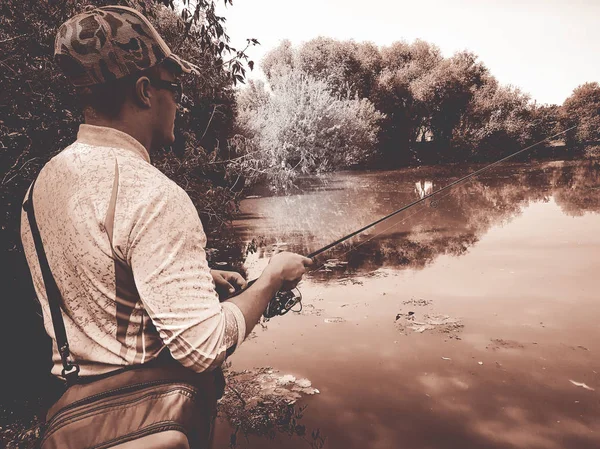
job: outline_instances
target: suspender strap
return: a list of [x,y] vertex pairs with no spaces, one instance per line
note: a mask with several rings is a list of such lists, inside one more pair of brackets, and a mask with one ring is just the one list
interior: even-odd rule
[[62,298],[55,280],[50,269],[37,224],[35,216],[33,200],[33,193],[35,185],[35,179],[30,188],[28,196],[23,206],[24,209],[27,213],[28,219],[32,234],[46,291],[48,301],[58,349],[60,354],[63,367],[62,376],[66,379],[68,384],[74,383],[77,379],[80,369],[79,365],[71,360],[69,346],[64,321],[62,315],[61,308]]

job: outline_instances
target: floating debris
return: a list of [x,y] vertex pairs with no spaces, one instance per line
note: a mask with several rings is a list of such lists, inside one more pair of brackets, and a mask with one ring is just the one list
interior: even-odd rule
[[306,315],[306,316],[310,315],[315,316],[319,316],[323,313],[323,309],[318,308],[311,304],[303,304],[302,310],[300,312],[296,312],[302,315]]
[[[311,381],[305,378],[301,379],[300,379],[295,382],[297,386],[298,386],[302,388],[307,388],[311,387],[312,384]],[[316,390],[317,392],[319,391],[317,390]],[[311,394],[313,393],[308,393]]]
[[421,298],[417,299],[412,298],[409,300],[403,301],[403,304],[406,305],[418,306],[421,307],[428,306],[433,302],[428,300],[422,299]]
[[522,349],[526,347],[522,344],[513,340],[495,339],[491,339],[492,344],[486,347],[486,349],[491,349],[495,351],[501,349]]
[[[227,381],[224,397],[218,402],[218,414],[227,418],[231,425],[235,430],[231,435],[230,447],[236,447],[239,432],[246,438],[250,435],[264,436],[270,439],[274,438],[279,434],[295,435],[304,438],[312,433],[304,426],[300,424],[306,405],[298,407],[294,404],[303,395],[311,395],[318,394],[319,390],[312,387],[312,383],[306,378],[298,379],[290,374],[281,374],[269,367],[234,372],[224,369]],[[324,447],[324,439],[317,428],[312,432],[313,447],[320,448]]]
[[326,323],[340,323],[345,322],[345,319],[344,319],[340,317],[332,317],[330,318],[325,318],[324,321]]
[[295,383],[296,379],[293,375],[288,374],[282,376],[277,379],[276,380],[277,385],[286,385],[291,383]]
[[462,328],[463,326],[458,319],[454,319],[447,315],[431,315],[425,314],[422,320],[415,320],[411,327],[412,330],[418,333],[421,333],[428,330],[436,330],[440,332],[447,333]]
[[338,259],[328,259],[323,266],[330,269],[335,268],[340,268],[344,269],[348,265],[348,261],[341,261]]
[[462,330],[464,326],[460,321],[447,315],[435,314],[425,314],[421,317],[417,317],[416,313],[411,311],[407,313],[398,313],[396,316],[396,322],[401,331],[405,332],[408,330],[418,333],[422,333],[430,330],[446,334],[455,334]]
[[570,380],[571,383],[576,386],[579,387],[583,388],[590,391],[595,391],[595,389],[591,387],[584,383],[575,381],[574,380]]

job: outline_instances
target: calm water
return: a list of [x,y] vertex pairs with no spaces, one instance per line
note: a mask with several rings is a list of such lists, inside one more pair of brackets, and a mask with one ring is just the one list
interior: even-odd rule
[[[319,258],[319,267],[300,285],[305,310],[271,320],[231,358],[235,370],[269,366],[282,372],[309,379],[321,394],[301,399],[300,404],[307,406],[300,421],[309,434],[318,429],[329,448],[600,448],[600,339],[600,214],[600,165],[587,162],[507,164],[441,195],[437,203],[414,207]],[[276,247],[306,254],[479,167],[455,166],[382,172],[350,172],[304,182],[302,194],[246,199],[242,205],[243,216],[236,224],[238,235],[247,245],[246,268],[251,278],[259,274]],[[237,448],[317,448],[311,438],[290,434],[238,438]],[[227,447],[232,429],[223,421],[219,421],[216,447]],[[432,319],[436,326],[421,327]]]

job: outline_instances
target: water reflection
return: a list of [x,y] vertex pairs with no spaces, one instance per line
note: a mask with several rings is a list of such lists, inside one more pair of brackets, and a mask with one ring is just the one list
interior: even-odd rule
[[[439,448],[598,448],[600,370],[595,346],[598,334],[598,238],[600,167],[589,161],[506,165],[485,176],[457,187],[431,207],[429,201],[375,228],[321,258],[327,264],[302,285],[306,312],[270,321],[268,331],[258,330],[256,339],[245,343],[235,357],[236,370],[268,365],[311,380],[322,393],[306,400],[309,406],[301,422],[308,429],[321,429],[327,437],[326,448],[434,447]],[[429,183],[435,190],[479,167],[415,168],[392,172],[336,174],[324,180],[308,180],[301,195],[255,198],[241,205],[248,219],[238,221],[239,251],[252,275],[257,275],[275,247],[308,253],[426,193]],[[460,340],[442,332],[400,332],[396,317],[412,312],[417,316],[448,316],[461,322]],[[305,448],[307,443],[282,431],[285,442],[267,437],[238,438],[240,448]],[[570,380],[590,386],[595,392],[579,387]],[[230,427],[219,441],[228,442]]]
[[[442,193],[431,202],[422,203],[388,220],[329,251],[319,260],[321,268],[311,276],[318,278],[340,277],[373,271],[380,267],[423,268],[441,255],[461,256],[493,227],[503,225],[517,216],[532,203],[554,200],[565,214],[575,216],[600,211],[600,163],[588,161],[577,162],[517,163],[501,166]],[[238,238],[247,245],[243,255],[256,262],[268,258],[277,247],[307,254],[414,200],[422,197],[480,167],[451,166],[447,167],[426,167],[387,172],[344,173],[317,180],[307,180],[301,194],[284,197],[265,197],[246,200],[242,206],[243,216],[236,224]],[[331,260],[345,262],[336,267]]]
[[429,181],[421,181],[415,183],[415,191],[419,197],[421,199],[430,194],[434,192],[434,186],[433,182]]

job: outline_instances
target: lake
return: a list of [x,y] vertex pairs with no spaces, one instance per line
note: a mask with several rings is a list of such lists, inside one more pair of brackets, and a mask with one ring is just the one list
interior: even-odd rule
[[[265,367],[278,373],[309,380],[319,394],[301,396],[296,405],[301,411],[289,426],[282,425],[265,435],[236,434],[236,446],[242,448],[560,448],[600,448],[600,339],[600,164],[588,161],[507,163],[439,195],[438,201],[421,203],[318,257],[318,264],[300,285],[304,308],[256,327],[253,334],[230,360],[234,371]],[[258,276],[275,250],[283,249],[306,254],[469,173],[481,166],[456,165],[373,172],[345,172],[302,181],[300,194],[252,197],[242,202],[240,219],[235,222],[236,236],[243,244],[244,266],[250,278]],[[218,420],[215,447],[228,447],[234,429],[222,417]]]

